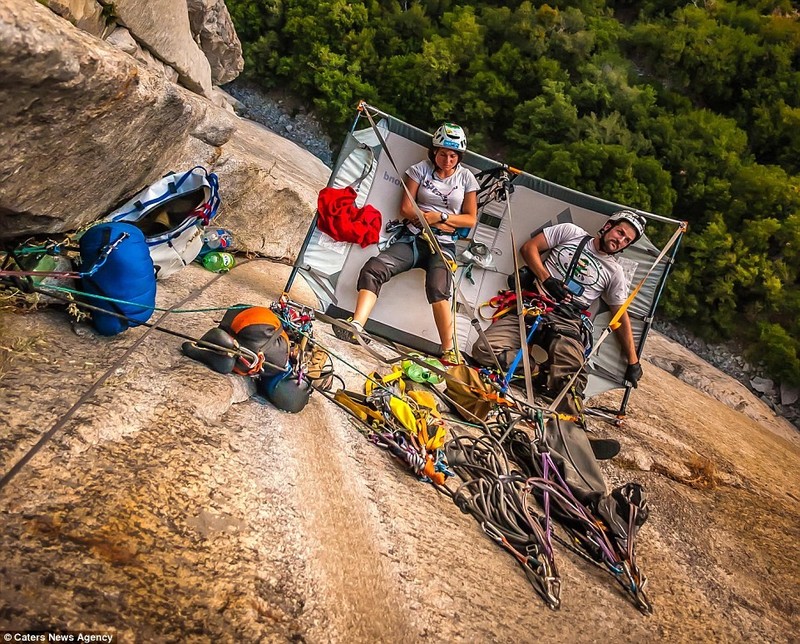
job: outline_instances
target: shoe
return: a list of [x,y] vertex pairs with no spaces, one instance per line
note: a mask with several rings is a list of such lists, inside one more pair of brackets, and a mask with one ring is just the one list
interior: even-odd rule
[[443,352],[441,356],[440,361],[446,366],[454,366],[459,364],[463,364],[463,361],[458,354],[455,349],[450,349]]
[[[359,344],[357,337],[354,333],[347,329],[337,325],[332,325],[333,334],[339,339],[354,344]],[[349,324],[357,333],[362,333],[364,329],[359,322],[354,321],[352,317],[349,317],[345,322]],[[369,343],[369,339],[364,338],[365,343]]]
[[613,439],[591,438],[590,436],[589,440],[590,446],[594,455],[597,460],[609,460],[615,457],[620,452],[621,446],[617,440]]
[[305,365],[305,375],[311,382],[314,387],[323,391],[329,391],[333,384],[334,372],[333,365],[329,355],[326,351],[315,345],[312,350],[310,356]]

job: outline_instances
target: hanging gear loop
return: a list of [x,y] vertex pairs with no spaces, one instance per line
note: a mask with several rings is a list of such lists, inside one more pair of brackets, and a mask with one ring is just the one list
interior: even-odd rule
[[[87,271],[46,271],[0,270],[0,277],[55,277],[75,279],[81,279],[93,276],[106,262],[111,254],[130,236],[128,232],[122,232],[116,240],[105,245],[92,265]],[[11,255],[17,255],[13,251]]]

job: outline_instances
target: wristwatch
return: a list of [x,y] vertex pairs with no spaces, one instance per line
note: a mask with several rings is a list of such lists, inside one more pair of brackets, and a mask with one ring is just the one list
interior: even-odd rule
[[446,223],[449,218],[449,214],[445,213],[441,213],[440,218],[440,223]]

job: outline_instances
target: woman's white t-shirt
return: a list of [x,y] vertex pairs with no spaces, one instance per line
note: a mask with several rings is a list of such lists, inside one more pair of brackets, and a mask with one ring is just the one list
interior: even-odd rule
[[452,175],[444,179],[439,178],[434,172],[435,165],[429,160],[424,160],[408,168],[405,173],[413,180],[419,184],[416,201],[422,211],[433,211],[450,214],[460,214],[465,195],[469,192],[477,192],[480,186],[472,172],[459,164]]

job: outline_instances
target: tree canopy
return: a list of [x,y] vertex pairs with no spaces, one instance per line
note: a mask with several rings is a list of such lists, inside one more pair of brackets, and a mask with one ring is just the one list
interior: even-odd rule
[[[663,302],[663,312],[711,340],[734,338],[750,348],[750,357],[787,383],[800,384],[800,15],[790,0],[748,0],[687,3],[670,0],[555,0],[551,3],[433,0],[226,0],[246,53],[245,75],[266,88],[284,86],[311,103],[335,140],[342,137],[361,98],[431,132],[442,120],[454,120],[468,129],[472,149],[499,152],[506,162],[563,185],[610,200],[690,222],[688,232]],[[659,242],[668,232],[653,228],[648,232]]]

